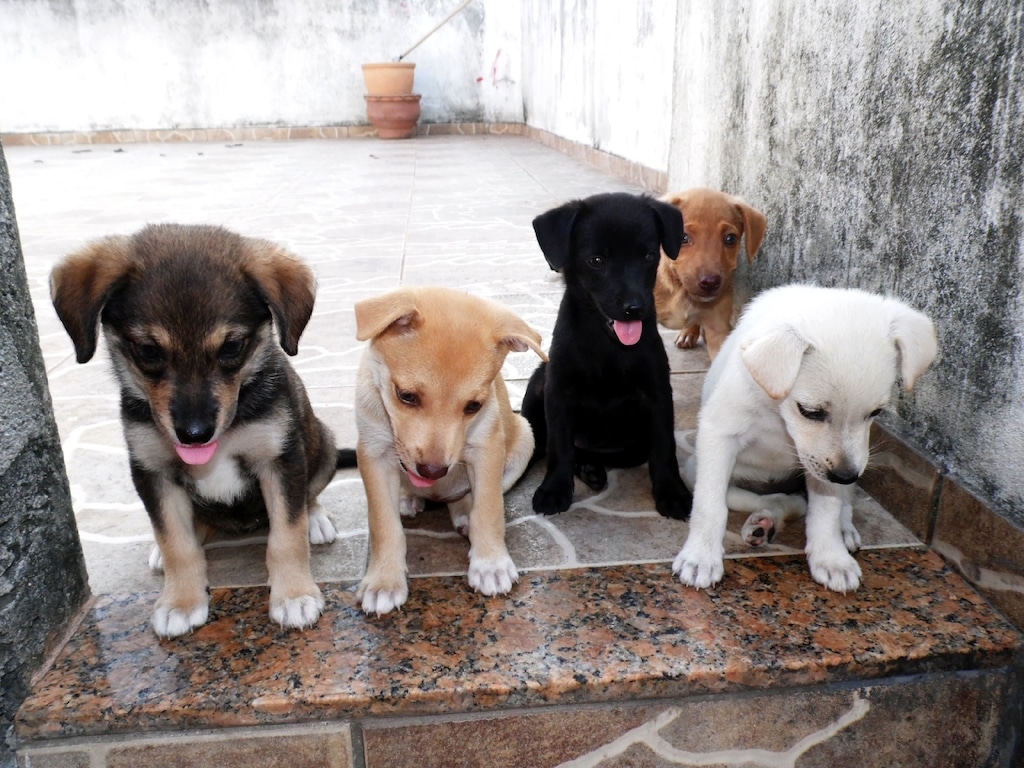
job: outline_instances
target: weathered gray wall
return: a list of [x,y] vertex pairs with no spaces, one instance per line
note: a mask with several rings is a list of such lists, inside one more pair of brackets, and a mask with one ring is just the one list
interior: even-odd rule
[[545,0],[522,0],[522,65],[525,120],[529,125],[630,160],[659,171],[666,170],[669,152],[669,131],[672,109],[672,59],[675,42],[676,0],[638,0],[627,2],[608,0],[566,0],[556,3]]
[[899,408],[892,425],[1019,523],[1024,525],[1024,348],[1024,5],[980,0],[917,0],[911,3],[834,0],[689,0],[677,32],[676,99],[669,173],[673,188],[709,183],[743,195],[768,213],[770,231],[755,267],[746,273],[750,290],[796,280],[877,290],[902,296],[935,318],[940,336],[941,360]]
[[51,403],[21,252],[6,162],[0,145],[0,362],[0,601],[0,765],[14,764],[7,742],[13,715],[26,694],[29,680],[53,642],[88,594],[87,578]]
[[[0,81],[0,131],[10,133],[136,129],[205,128],[261,125],[312,126],[367,123],[361,63],[395,60],[460,4],[453,0],[185,0],[164,3],[125,0],[0,0],[0,72],[17,73]],[[407,58],[416,64],[416,92],[422,94],[422,122],[521,122],[522,116],[519,68],[520,5],[502,0],[476,0]]]

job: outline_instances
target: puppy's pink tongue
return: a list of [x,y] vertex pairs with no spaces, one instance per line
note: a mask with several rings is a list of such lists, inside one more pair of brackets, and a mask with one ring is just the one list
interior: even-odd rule
[[179,444],[175,445],[175,449],[181,460],[190,465],[202,465],[208,463],[213,457],[218,447],[217,440],[204,445],[183,445]]
[[640,340],[642,332],[642,321],[623,321],[615,320],[613,323],[613,328],[620,342],[625,345],[634,345]]
[[431,487],[436,481],[420,476],[411,470],[407,470],[408,477],[414,486],[421,488]]

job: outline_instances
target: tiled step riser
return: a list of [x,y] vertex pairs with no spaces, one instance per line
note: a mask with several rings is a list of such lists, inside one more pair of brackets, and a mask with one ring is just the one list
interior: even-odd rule
[[87,768],[246,767],[258,764],[286,764],[293,768],[392,768],[396,766],[447,768],[457,765],[604,768],[646,765],[755,764],[767,754],[778,764],[799,764],[801,768],[916,766],[972,767],[999,764],[1006,758],[999,722],[1012,691],[1011,676],[1006,669],[975,673],[940,674],[882,682],[862,682],[769,693],[659,700],[628,705],[562,706],[458,717],[379,718],[350,723],[238,729],[210,732],[189,732],[163,737],[129,736],[114,740],[81,740],[67,745],[24,749],[20,757],[23,768]]

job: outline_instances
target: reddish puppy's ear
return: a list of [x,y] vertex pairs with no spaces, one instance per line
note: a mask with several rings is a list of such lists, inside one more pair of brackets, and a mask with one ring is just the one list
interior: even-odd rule
[[281,346],[288,355],[294,356],[298,350],[298,342],[312,314],[316,291],[314,275],[310,269],[294,255],[271,242],[250,238],[244,238],[249,249],[247,262],[243,265],[243,271],[256,286],[261,296],[271,311],[278,329]]
[[420,316],[412,293],[402,288],[383,295],[357,302],[354,307],[357,326],[356,339],[363,341],[376,338],[393,326],[406,330],[413,329]]
[[679,208],[657,199],[648,198],[647,203],[653,210],[657,218],[660,238],[663,251],[671,259],[676,259],[681,248],[684,229],[683,214]]
[[734,202],[742,217],[744,225],[744,232],[746,240],[746,249],[748,257],[748,262],[752,262],[758,252],[767,230],[767,220],[765,215],[760,211],[752,207],[740,198],[735,198]]
[[575,200],[537,216],[532,222],[536,238],[551,269],[555,271],[561,270],[569,261],[571,250],[571,237],[576,218],[583,206],[582,201]]
[[110,298],[129,276],[134,269],[129,238],[122,236],[112,236],[93,242],[67,257],[53,269],[50,279],[51,298],[56,311],[75,347],[77,362],[84,363],[91,359],[96,350],[100,312]]

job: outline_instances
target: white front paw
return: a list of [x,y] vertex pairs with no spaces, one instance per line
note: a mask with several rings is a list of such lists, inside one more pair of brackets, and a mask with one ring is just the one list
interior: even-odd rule
[[367,577],[361,582],[357,595],[363,611],[368,614],[384,615],[401,606],[405,603],[408,597],[408,587],[404,575],[391,580],[383,581]]
[[271,594],[270,618],[285,628],[304,628],[314,625],[322,613],[325,603],[324,599],[319,589],[314,586],[312,592],[288,598],[278,598]]
[[208,619],[208,604],[204,598],[202,601],[189,605],[178,606],[158,603],[151,618],[151,622],[154,630],[158,636],[166,638],[175,637],[188,633],[195,627],[203,625]]
[[512,584],[518,581],[519,575],[516,567],[510,557],[506,555],[496,559],[471,557],[468,573],[468,580],[471,587],[476,591],[488,596],[507,593],[512,589]]
[[724,573],[724,566],[723,561],[724,551],[722,547],[711,549],[692,543],[688,540],[674,560],[673,565],[673,573],[678,574],[681,583],[699,589],[707,588],[721,580]]
[[155,572],[163,572],[163,563],[162,554],[158,545],[154,545],[149,556],[149,567]]
[[842,593],[857,590],[862,574],[860,566],[852,556],[845,549],[835,548],[819,553],[808,550],[808,561],[812,577],[815,581],[831,590]]
[[336,529],[333,523],[326,513],[318,507],[314,507],[309,510],[308,517],[308,524],[309,540],[311,544],[330,544],[336,539],[337,535]]

